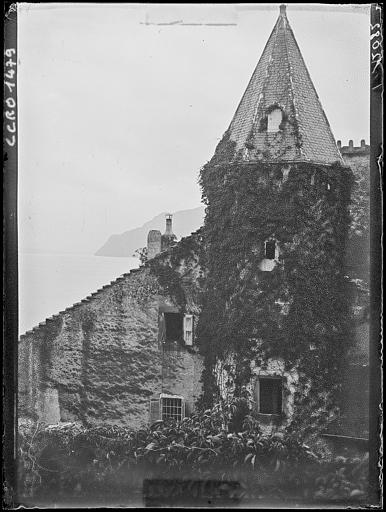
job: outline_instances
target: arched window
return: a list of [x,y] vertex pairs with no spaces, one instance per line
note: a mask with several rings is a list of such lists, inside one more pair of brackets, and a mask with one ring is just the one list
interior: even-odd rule
[[274,108],[268,113],[267,120],[267,132],[272,132],[270,133],[278,132],[280,129],[280,124],[282,123],[282,119],[283,117],[282,112],[280,108]]

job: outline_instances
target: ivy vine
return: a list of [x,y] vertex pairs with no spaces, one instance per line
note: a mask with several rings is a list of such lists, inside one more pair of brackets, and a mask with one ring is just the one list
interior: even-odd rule
[[[347,348],[349,335],[349,307],[343,257],[350,218],[348,210],[352,180],[352,172],[338,163],[328,167],[306,164],[293,164],[287,180],[282,182],[276,166],[265,163],[223,163],[223,154],[233,150],[233,143],[224,137],[219,157],[211,161],[201,170],[200,179],[203,200],[207,207],[203,235],[205,254],[203,260],[207,276],[201,314],[198,326],[198,342],[205,361],[204,378],[204,403],[210,405],[218,394],[214,373],[215,361],[232,353],[235,358],[234,380],[237,392],[250,380],[250,360],[265,360],[269,357],[283,358],[288,367],[296,366],[304,379],[311,380],[314,396],[338,385],[339,368]],[[280,260],[271,272],[263,272],[259,266],[263,258],[264,241],[272,236],[279,242]]]
[[192,261],[196,261],[197,256],[200,251],[200,230],[189,236],[181,239],[178,244],[173,245],[167,250],[161,253],[154,258],[147,261],[146,265],[149,267],[152,274],[156,276],[160,285],[175,301],[182,311],[185,309],[186,303],[185,293],[180,268],[182,264],[189,265]]

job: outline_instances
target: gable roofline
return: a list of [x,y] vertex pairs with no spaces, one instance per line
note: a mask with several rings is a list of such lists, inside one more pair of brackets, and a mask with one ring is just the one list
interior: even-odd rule
[[[150,265],[148,261],[144,265],[132,269],[128,272],[124,273],[87,296],[80,301],[75,303],[70,306],[47,318],[32,328],[19,335],[19,342],[23,341],[24,339],[46,327],[49,322],[55,321],[62,316],[83,306],[89,304],[103,292],[114,286],[116,284],[136,274],[150,270]],[[172,254],[174,246],[158,254],[154,259],[158,258],[161,259],[166,257]],[[199,236],[201,229],[201,227],[187,236],[182,238],[180,241],[176,243],[176,247],[183,240],[190,238]]]
[[56,321],[59,317],[93,301],[100,293],[110,288],[119,282],[124,280],[145,269],[145,267],[139,267],[130,270],[130,271],[121,275],[107,284],[98,289],[94,292],[88,295],[84,298],[78,302],[74,303],[70,306],[47,318],[31,329],[27,330],[23,334],[19,335],[19,341],[21,341],[26,337],[38,331],[47,325],[47,322]]

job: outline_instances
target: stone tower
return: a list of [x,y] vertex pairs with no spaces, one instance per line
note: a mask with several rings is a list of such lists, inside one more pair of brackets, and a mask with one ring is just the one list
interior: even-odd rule
[[147,241],[147,258],[150,259],[154,258],[155,256],[161,252],[161,238],[162,236],[160,231],[158,230],[150,230],[148,234]]
[[[203,235],[207,249],[206,260],[207,284],[198,330],[198,335],[205,360],[204,382],[208,404],[216,393],[240,393],[247,385],[254,396],[260,413],[287,420],[309,414],[309,407],[325,396],[324,411],[332,391],[338,386],[337,377],[348,343],[348,305],[346,297],[344,254],[349,219],[348,210],[352,173],[343,160],[287,18],[285,6],[280,6],[280,14],[229,127],[217,147],[213,158],[201,169],[200,182],[207,207]],[[307,396],[307,407],[301,402]]]

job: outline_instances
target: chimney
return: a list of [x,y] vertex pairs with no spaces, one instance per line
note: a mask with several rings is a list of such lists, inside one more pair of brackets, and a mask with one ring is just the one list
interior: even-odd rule
[[163,251],[168,249],[175,242],[176,238],[177,237],[173,234],[172,225],[172,219],[173,215],[169,213],[165,215],[166,219],[166,227],[165,232],[162,236],[161,241],[161,250]]
[[353,149],[353,140],[349,140],[349,148],[352,149]]
[[341,140],[338,140],[337,143],[338,148],[340,151],[341,147]]
[[366,144],[364,139],[362,139],[361,142],[361,147],[364,148],[365,148]]
[[285,4],[281,4],[280,7],[280,15],[282,16],[286,16],[286,6]]
[[166,229],[164,235],[170,236],[173,235],[172,228],[172,219],[173,215],[171,214],[167,214],[165,215],[166,219]]

